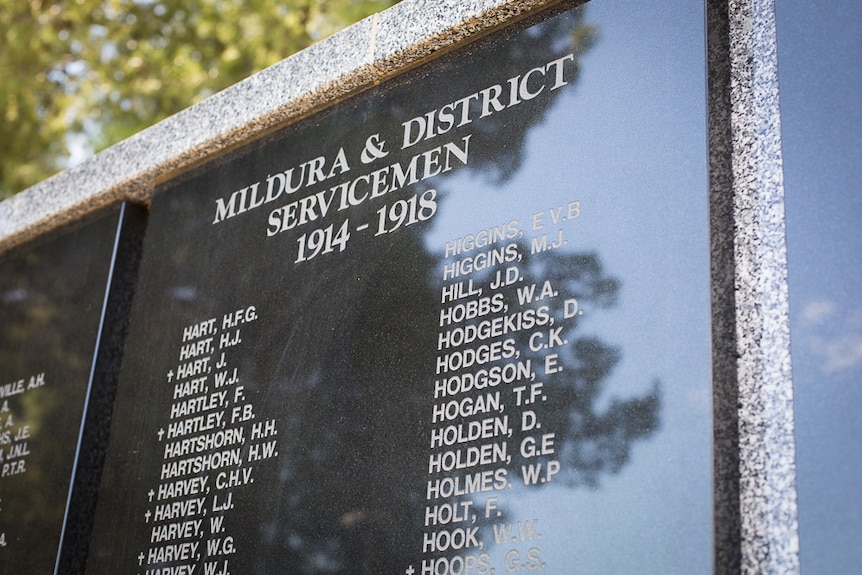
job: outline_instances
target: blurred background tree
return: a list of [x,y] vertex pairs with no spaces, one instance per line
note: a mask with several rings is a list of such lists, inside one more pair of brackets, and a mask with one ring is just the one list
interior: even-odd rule
[[0,198],[8,197],[105,148],[273,64],[352,23],[395,4],[397,0],[205,0],[190,3],[183,0],[0,0],[0,27],[3,39],[0,51],[0,97],[3,103],[0,125]]

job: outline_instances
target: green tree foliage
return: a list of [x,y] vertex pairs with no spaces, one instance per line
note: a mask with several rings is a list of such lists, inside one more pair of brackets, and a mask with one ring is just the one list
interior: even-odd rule
[[364,17],[392,5],[398,0],[199,0],[193,3],[175,0],[0,0],[0,22],[3,38],[0,54],[0,97],[3,103],[0,124],[0,197],[6,197],[36,183],[69,164],[70,146],[88,153],[104,148],[253,74]]

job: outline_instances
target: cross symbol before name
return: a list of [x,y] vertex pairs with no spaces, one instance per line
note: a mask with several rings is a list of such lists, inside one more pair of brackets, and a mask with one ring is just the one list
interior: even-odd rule
[[141,565],[145,557],[144,553],[142,551],[138,556],[139,563],[139,567]]
[[155,493],[153,489],[149,490],[148,495],[149,501],[151,502],[153,498]]
[[163,437],[164,433],[164,429],[162,427],[158,432],[159,441],[161,441]]
[[151,514],[150,510],[147,510],[145,514],[145,518],[147,523],[148,523],[151,516]]
[[169,382],[171,382],[174,376],[174,373],[172,369],[171,371],[169,371],[167,375],[168,381]]
[[405,574],[408,575],[413,575],[415,572],[415,570],[413,566],[411,565],[406,569]]

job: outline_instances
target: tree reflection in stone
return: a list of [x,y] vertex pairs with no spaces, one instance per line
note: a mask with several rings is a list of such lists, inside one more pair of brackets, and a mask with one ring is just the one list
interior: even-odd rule
[[[429,253],[417,225],[380,248],[381,240],[350,239],[355,253],[384,253],[382,257],[352,257],[304,267],[308,282],[297,279],[292,296],[304,303],[291,316],[287,347],[276,373],[288,374],[277,388],[287,409],[280,419],[279,481],[270,501],[260,503],[262,515],[271,517],[265,526],[267,563],[259,573],[400,573],[421,556],[435,372],[439,326],[442,253]],[[551,400],[541,406],[543,428],[556,432],[561,481],[570,486],[599,487],[602,475],[619,472],[629,459],[634,441],[650,436],[659,426],[660,386],[657,380],[643,396],[612,399],[607,407],[599,409],[608,375],[621,357],[621,351],[595,337],[579,334],[577,317],[565,319],[557,309],[556,326],[564,325],[568,344],[559,351],[564,371],[544,379]],[[472,66],[444,76],[437,87],[443,95],[463,93],[484,80],[470,77],[474,70],[496,67],[495,77],[521,73],[531,62],[548,60],[548,54],[581,53],[592,44],[596,32],[583,22],[583,9],[565,18],[553,19],[529,31],[530,42],[503,43],[470,56],[479,60]],[[550,281],[559,292],[558,300],[573,298],[592,309],[614,306],[621,282],[605,273],[597,253],[545,252],[530,257],[530,245],[521,244],[523,284]],[[558,95],[534,106],[522,106],[516,119],[499,113],[474,124],[469,167],[495,183],[513,177],[523,162],[526,133],[542,121]],[[410,117],[426,85],[416,80],[405,87],[411,107],[392,104],[391,114],[401,122]],[[513,482],[526,462],[519,454],[520,430],[508,440],[512,461],[506,466]],[[528,351],[529,331],[514,335],[522,355],[539,364],[543,356]],[[502,289],[508,302],[518,302],[514,285]],[[440,184],[440,202],[446,202],[446,183]],[[472,276],[478,285],[489,280],[478,273]],[[337,334],[319,326],[338,325]]]
[[[516,42],[495,40],[353,100],[348,100],[295,125],[259,146],[174,183],[154,200],[148,236],[168,253],[152,261],[138,297],[138,348],[128,354],[122,370],[133,382],[143,374],[160,381],[175,358],[174,338],[185,327],[253,304],[261,318],[243,330],[243,351],[231,355],[258,421],[277,419],[277,456],[254,463],[254,483],[232,491],[234,509],[224,514],[226,534],[236,537],[236,554],[229,557],[232,573],[398,574],[421,559],[433,410],[440,324],[443,248],[426,246],[426,235],[440,222],[445,204],[470,191],[445,174],[338,213],[320,225],[374,223],[380,207],[435,186],[441,211],[434,219],[374,237],[372,229],[352,234],[347,249],[296,264],[296,237],[306,229],[267,238],[264,210],[212,226],[213,193],[222,195],[319,155],[332,158],[338,149],[361,150],[369,134],[390,130],[387,162],[402,162],[444,142],[433,140],[397,152],[397,137],[403,122],[572,52],[578,57],[593,41],[596,32],[585,24],[583,10],[575,10],[530,29]],[[620,471],[629,459],[633,443],[657,430],[660,404],[658,383],[643,395],[608,401],[607,376],[621,357],[619,350],[581,331],[577,318],[554,318],[568,342],[559,352],[564,371],[542,380],[550,400],[542,405],[542,425],[556,434],[559,483],[596,488],[604,475]],[[133,424],[114,428],[112,440],[122,445],[143,445],[141,451],[118,450],[103,479],[102,502],[114,514],[144,515],[147,489],[158,482],[163,446],[153,439],[170,407],[170,395],[144,381],[130,387],[118,411]],[[455,141],[470,133],[470,165],[452,171],[503,184],[525,163],[525,138],[572,85],[528,102],[475,121],[445,136]],[[531,256],[527,243],[520,245],[522,284],[552,281],[559,301],[573,297],[590,310],[614,306],[620,283],[603,271],[598,254],[548,251]],[[91,548],[91,556],[106,557],[105,573],[138,553],[140,544],[110,531]],[[513,484],[520,473],[520,430],[506,439],[512,460],[506,466]],[[509,386],[500,386],[511,429],[521,429]],[[530,357],[527,332],[513,334],[524,360]],[[124,493],[126,484],[147,485],[130,504]],[[545,207],[539,194],[524,199],[528,209]],[[163,350],[170,362],[153,362],[150,346]],[[514,285],[503,291],[510,306],[518,304]],[[138,536],[150,540],[146,524],[139,524]],[[477,284],[491,280],[480,272],[471,275]]]
[[[274,505],[277,511],[268,528],[270,567],[294,573],[383,573],[411,563],[419,554],[424,516],[438,326],[440,289],[434,280],[439,260],[424,250],[419,235],[392,243],[385,262],[364,261],[343,276],[349,293],[317,295],[307,302],[312,309],[293,324],[291,339],[313,339],[308,346],[292,347],[283,367],[293,373],[280,387],[287,410],[280,422],[280,488],[264,506]],[[620,351],[591,336],[578,336],[577,323],[570,323],[564,333],[570,344],[561,350],[562,373],[545,379],[546,392],[553,399],[542,405],[541,416],[544,428],[556,432],[562,479],[569,485],[598,486],[602,474],[618,472],[628,460],[634,440],[646,437],[657,428],[660,397],[658,382],[642,397],[615,399],[603,411],[596,408],[608,374],[620,358]],[[619,283],[605,275],[595,253],[544,256],[540,266],[524,266],[525,282],[556,281],[561,298],[574,297],[593,308],[613,305]],[[329,302],[345,302],[335,313],[343,314],[336,341],[315,331],[315,316],[328,326],[325,309]],[[512,462],[508,466],[513,482],[525,462],[519,455],[520,431],[509,440]],[[528,352],[526,331],[516,336],[522,355]],[[326,350],[325,357],[300,357],[317,354],[308,347]],[[326,280],[317,286],[334,285]]]

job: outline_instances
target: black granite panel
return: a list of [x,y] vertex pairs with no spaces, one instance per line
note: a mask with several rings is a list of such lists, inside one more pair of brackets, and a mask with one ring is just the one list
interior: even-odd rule
[[[128,290],[136,268],[135,245],[140,246],[143,214],[134,207],[118,204],[37,242],[0,257],[0,416],[0,573],[82,572],[94,507],[99,473],[105,450],[127,311],[132,293]],[[118,252],[124,256],[121,264],[114,265]],[[63,557],[58,558],[63,536]]]
[[[88,567],[88,573],[192,574],[289,573],[412,573],[598,572],[589,561],[606,561],[604,572],[627,572],[626,561],[646,572],[699,572],[710,564],[710,443],[707,221],[703,109],[679,110],[679,90],[703,101],[702,78],[676,60],[676,52],[642,51],[632,39],[603,39],[625,15],[589,5],[519,31],[502,33],[319,114],[162,186],[154,197]],[[656,66],[655,82],[619,84],[619,70],[599,64],[587,75],[591,56],[609,58],[616,63],[647,58],[633,67]]]

